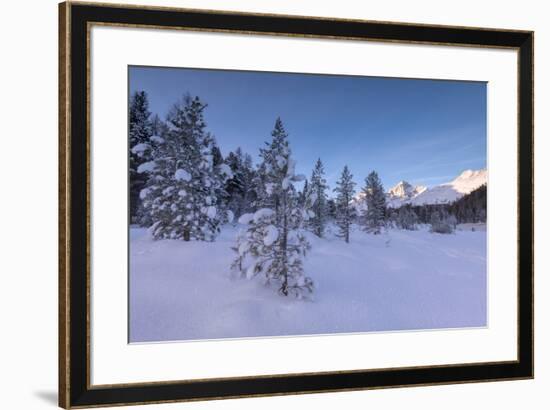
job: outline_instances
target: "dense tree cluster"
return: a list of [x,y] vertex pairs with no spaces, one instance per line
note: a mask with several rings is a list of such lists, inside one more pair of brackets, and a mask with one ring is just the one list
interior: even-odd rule
[[147,177],[144,173],[139,173],[138,169],[141,165],[150,161],[152,156],[151,137],[159,134],[154,134],[155,129],[150,117],[149,104],[146,93],[142,91],[133,94],[130,101],[129,108],[129,140],[130,150],[129,154],[130,208],[131,222],[138,223],[138,215],[140,212],[140,205],[139,196],[147,181]]
[[[448,233],[453,232],[457,224],[470,223],[485,223],[487,214],[487,186],[483,185],[454,202],[450,204],[430,204],[418,206],[405,205],[397,209],[388,209],[388,222],[393,226],[403,229],[415,229],[416,225],[421,224],[427,224],[432,226],[432,232],[443,233]],[[408,223],[415,220],[416,222]],[[432,225],[436,225],[435,229]]]
[[454,215],[459,223],[481,223],[486,222],[487,214],[487,185],[483,185],[462,198],[461,198],[449,206],[448,207],[448,212]]

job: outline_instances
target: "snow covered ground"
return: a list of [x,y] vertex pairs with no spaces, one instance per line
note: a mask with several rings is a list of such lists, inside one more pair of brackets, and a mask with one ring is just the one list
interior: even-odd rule
[[306,257],[305,273],[315,281],[314,301],[304,301],[279,296],[274,289],[266,288],[259,277],[249,280],[232,277],[229,267],[235,255],[231,249],[238,228],[227,226],[215,242],[185,242],[177,240],[153,241],[146,229],[130,228],[130,342],[139,342],[271,336],[468,327],[486,326],[486,232],[465,230],[449,235],[433,234],[424,229],[413,231],[392,230],[385,234],[376,236],[357,231],[353,232],[349,245],[329,233],[327,240],[308,235],[313,250]]

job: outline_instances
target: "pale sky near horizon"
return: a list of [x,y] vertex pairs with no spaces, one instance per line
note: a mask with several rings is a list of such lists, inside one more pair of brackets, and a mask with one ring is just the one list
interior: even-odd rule
[[411,183],[431,186],[450,181],[466,169],[486,168],[486,83],[440,80],[395,79],[391,78],[192,69],[144,67],[129,67],[129,91],[145,90],[148,94],[151,111],[163,118],[174,103],[186,93],[199,96],[208,106],[204,114],[208,130],[214,134],[224,156],[239,146],[257,161],[259,148],[268,140],[276,118],[280,116],[288,133],[293,157],[297,162],[297,172],[309,176],[318,156],[324,162],[327,182],[332,190],[345,164],[349,166],[359,190],[368,172],[375,170],[379,173],[386,190],[403,179]]

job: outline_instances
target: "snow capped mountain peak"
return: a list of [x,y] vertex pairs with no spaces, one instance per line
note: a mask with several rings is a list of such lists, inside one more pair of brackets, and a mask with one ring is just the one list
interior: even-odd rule
[[475,170],[469,170],[464,171],[456,178],[453,181],[436,186],[429,189],[415,197],[411,202],[414,205],[435,204],[450,203],[473,191],[482,185],[487,183],[487,169]]
[[[403,180],[398,183],[387,191],[386,196],[386,200],[388,208],[398,208],[406,204],[417,205],[442,204],[451,203],[470,193],[482,185],[487,183],[487,169],[473,170],[469,169],[464,171],[452,181],[429,188],[420,185],[414,186]],[[355,197],[353,201],[358,210],[365,206],[364,201],[364,192],[360,191]]]
[[395,185],[395,186],[388,190],[388,195],[391,197],[406,198],[410,198],[417,195],[427,189],[426,187],[422,186],[413,186],[409,183],[405,181],[401,181]]
[[463,171],[457,178],[458,179],[466,179],[472,177],[476,172],[480,172],[478,171],[476,171],[468,169],[468,170]]
[[487,171],[486,169],[474,170],[469,169],[464,171],[455,179],[468,179],[475,178],[477,177],[486,175]]
[[388,194],[391,196],[402,197],[407,196],[407,194],[411,191],[412,187],[408,182],[404,181],[400,181],[393,187],[388,190]]
[[413,186],[409,183],[405,181],[401,181],[387,191],[387,197],[388,207],[398,207],[409,201],[417,196],[423,192],[427,189],[425,186]]
[[487,183],[487,169],[482,169],[480,170],[466,170],[461,173],[458,177],[448,184],[449,185],[453,186],[454,189],[461,193],[466,194],[471,192],[480,186]]

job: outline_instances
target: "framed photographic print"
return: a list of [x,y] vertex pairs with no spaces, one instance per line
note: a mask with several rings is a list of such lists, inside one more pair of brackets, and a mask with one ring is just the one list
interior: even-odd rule
[[197,10],[66,2],[59,5],[60,98],[59,105],[60,162],[59,400],[63,408],[153,403],[533,378],[533,32]]

